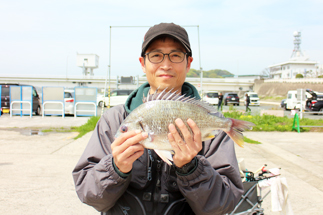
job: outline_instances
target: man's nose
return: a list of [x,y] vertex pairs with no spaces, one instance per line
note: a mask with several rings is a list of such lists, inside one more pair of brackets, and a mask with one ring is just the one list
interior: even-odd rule
[[165,54],[163,61],[160,63],[163,65],[160,65],[164,68],[165,67],[166,68],[170,68],[172,65],[172,63],[169,58],[169,57],[168,53],[166,56]]

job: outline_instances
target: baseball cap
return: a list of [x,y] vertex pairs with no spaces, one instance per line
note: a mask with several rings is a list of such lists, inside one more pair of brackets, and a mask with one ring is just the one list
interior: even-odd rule
[[146,50],[151,42],[157,37],[161,35],[169,35],[177,39],[185,48],[189,56],[192,56],[192,53],[189,40],[188,35],[185,29],[182,27],[173,23],[161,23],[157,25],[155,25],[148,30],[144,37],[144,40],[142,45],[142,49],[141,56],[144,56]]

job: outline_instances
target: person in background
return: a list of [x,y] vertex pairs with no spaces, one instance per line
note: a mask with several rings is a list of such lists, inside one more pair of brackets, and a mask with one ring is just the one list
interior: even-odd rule
[[222,107],[223,97],[222,93],[220,91],[218,98],[218,111],[219,111],[220,107],[222,112]]
[[246,111],[246,112],[250,111],[251,113],[251,109],[249,107],[250,102],[250,98],[246,92],[245,97]]
[[[73,171],[73,177],[77,194],[81,201],[93,207],[104,215],[140,215],[145,214],[166,215],[209,215],[226,214],[233,210],[240,199],[243,192],[243,188],[233,142],[224,131],[220,131],[212,140],[202,141],[201,132],[193,120],[188,119],[176,119],[175,124],[170,124],[168,138],[174,149],[173,165],[168,165],[152,150],[144,148],[140,142],[148,137],[147,132],[137,131],[126,131],[116,139],[115,136],[121,124],[129,114],[133,110],[143,103],[143,97],[156,91],[160,92],[165,89],[173,89],[182,94],[200,99],[197,89],[185,81],[186,75],[189,71],[193,59],[187,31],[180,26],[173,23],[161,23],[150,28],[145,35],[139,60],[141,67],[147,78],[147,82],[131,93],[125,104],[112,107],[105,112],[100,118],[85,150]],[[123,48],[124,56],[127,61],[127,49]],[[190,126],[191,133],[185,125],[183,120]],[[177,129],[181,130],[183,137],[179,135]],[[223,117],[221,113],[216,113],[219,117]]]

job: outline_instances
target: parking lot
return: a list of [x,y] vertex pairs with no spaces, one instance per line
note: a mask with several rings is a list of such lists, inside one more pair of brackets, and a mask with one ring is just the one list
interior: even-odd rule
[[[80,126],[87,121],[88,117],[68,117],[64,119],[60,117],[36,117],[30,118],[26,116],[22,117],[17,116],[12,118],[6,116],[0,118],[0,170],[1,174],[0,183],[0,208],[1,214],[19,215],[40,214],[98,214],[94,209],[81,203],[75,192],[71,172],[83,151],[91,135],[92,131],[79,139],[73,140],[77,133],[60,133],[52,132],[35,135],[29,132],[34,128]],[[244,148],[236,147],[237,158],[244,158],[247,169],[253,171],[267,163],[268,169],[277,167],[281,168],[281,177],[286,177],[289,187],[289,197],[295,214],[320,214],[323,206],[323,159],[322,155],[323,149],[322,141],[323,133],[269,132],[244,132],[247,137],[262,143],[258,145],[246,144]],[[280,212],[271,212],[270,195],[264,201],[263,206],[266,214],[278,215]]]

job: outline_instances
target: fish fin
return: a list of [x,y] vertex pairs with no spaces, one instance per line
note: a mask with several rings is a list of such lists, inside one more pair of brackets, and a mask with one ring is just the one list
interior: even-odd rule
[[159,86],[153,94],[149,94],[150,90],[149,88],[149,91],[147,95],[147,97],[143,98],[143,103],[149,102],[150,101],[161,100],[176,101],[190,103],[198,106],[204,109],[209,113],[217,113],[217,110],[213,106],[206,102],[200,99],[198,99],[194,97],[187,96],[186,94],[180,95],[181,94],[177,94],[178,90],[174,91],[173,92],[174,89],[173,88],[169,90],[168,89],[167,87],[159,93],[158,92],[158,91],[160,87]]
[[256,125],[252,123],[247,121],[239,120],[235,119],[231,119],[232,123],[231,129],[227,132],[226,132],[231,139],[237,144],[241,147],[243,147],[244,143],[242,131],[249,130],[253,127],[251,126],[255,126]]
[[215,138],[216,134],[217,136],[220,130],[212,130],[212,131],[206,134],[202,137],[202,141],[204,141]]
[[213,138],[216,136],[214,134],[208,133],[210,134],[206,134],[202,139],[202,141],[205,141]]
[[169,165],[171,165],[173,164],[169,161],[173,161],[171,152],[166,150],[164,150],[154,149],[154,150],[159,157],[165,162]]

